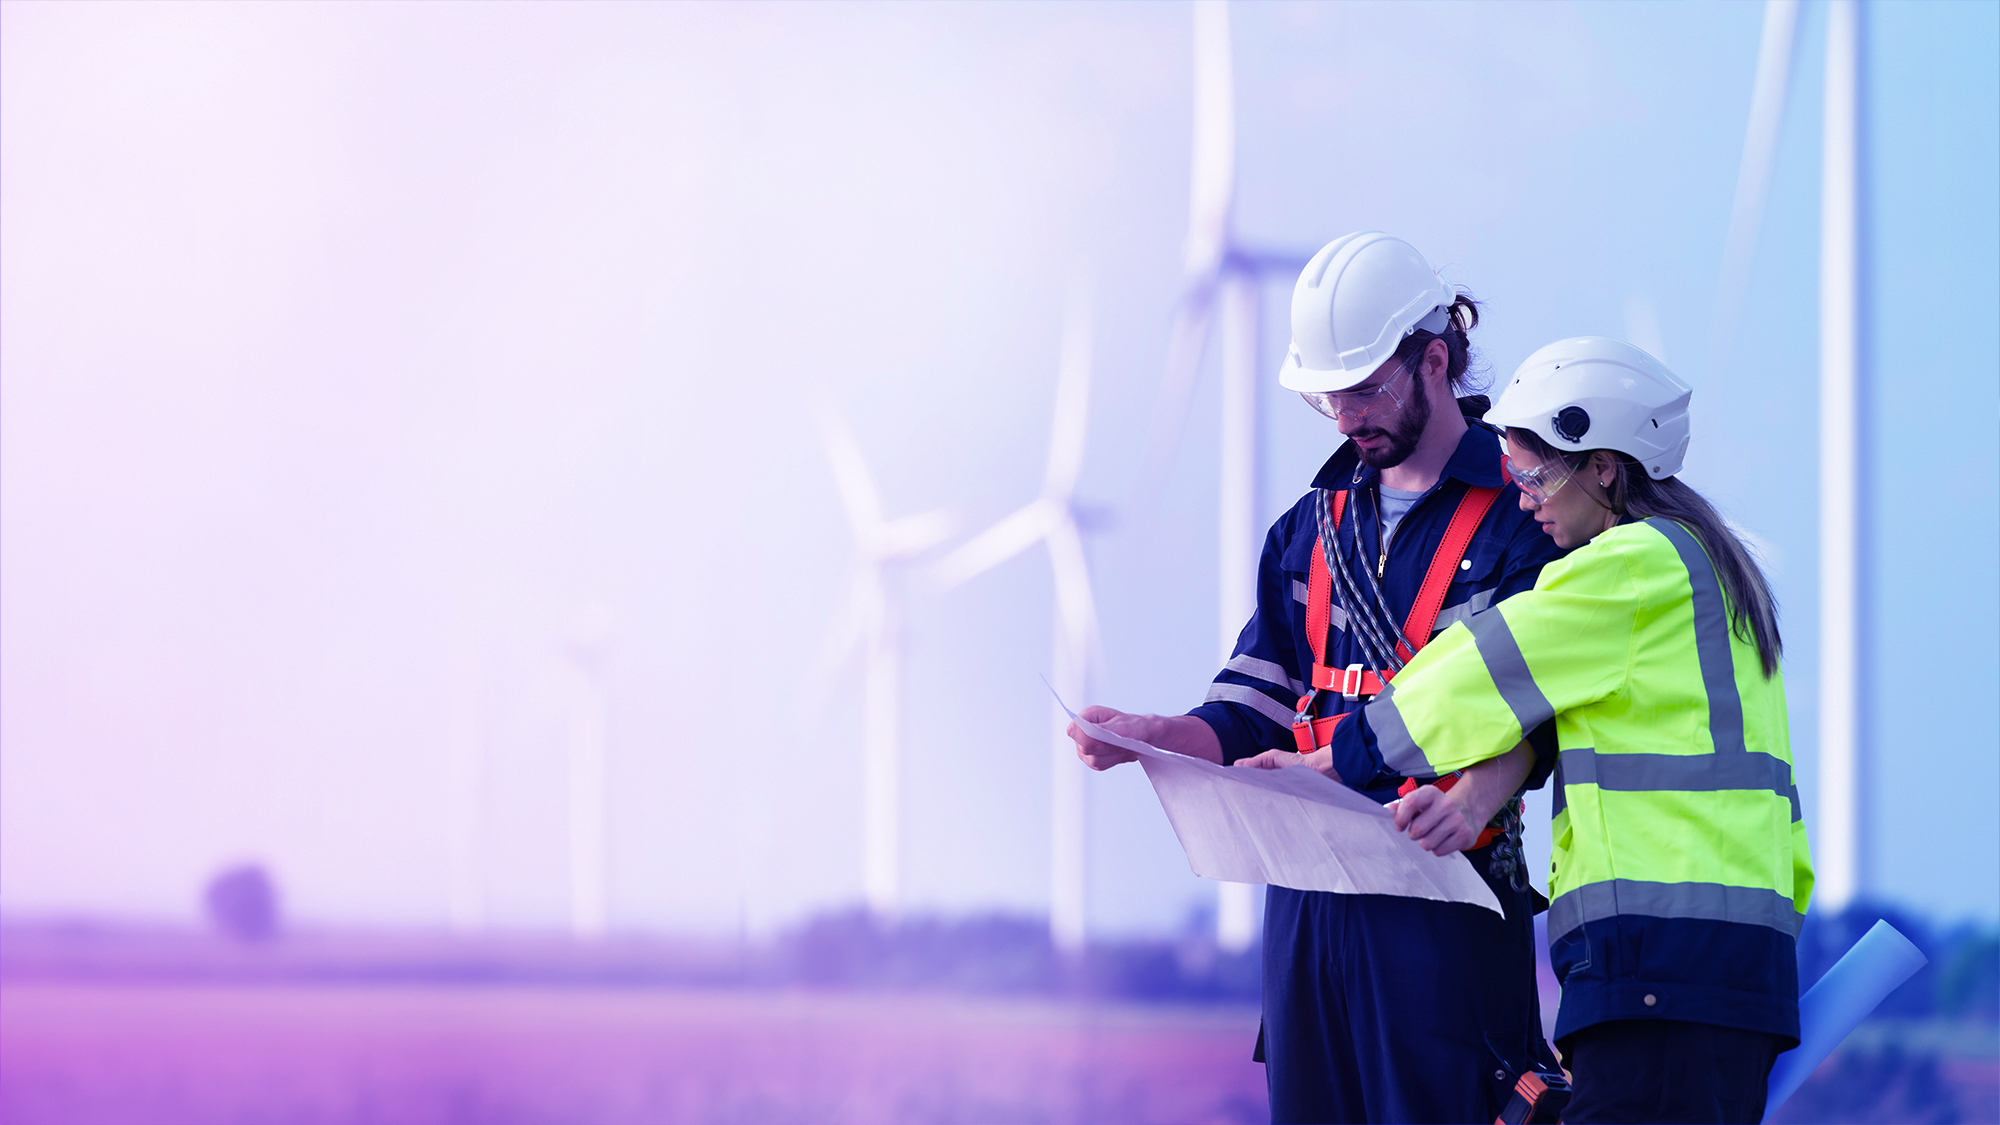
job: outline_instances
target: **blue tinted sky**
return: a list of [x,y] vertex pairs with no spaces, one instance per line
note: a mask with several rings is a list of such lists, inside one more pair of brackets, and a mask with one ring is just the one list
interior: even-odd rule
[[[188,918],[205,875],[239,856],[268,861],[302,918],[428,924],[446,916],[446,750],[454,713],[470,716],[487,750],[485,888],[496,925],[555,926],[564,918],[563,645],[584,607],[607,606],[614,925],[713,930],[771,926],[860,894],[859,708],[805,709],[807,667],[844,594],[848,533],[806,406],[823,392],[849,415],[893,514],[949,505],[972,532],[1033,495],[1045,453],[1064,287],[1087,276],[1099,318],[1085,497],[1119,513],[1091,545],[1107,660],[1098,700],[1133,710],[1191,707],[1214,669],[1214,380],[1165,479],[1134,472],[1163,361],[1188,199],[1191,22],[1185,5],[8,5],[0,11],[0,695],[0,910]],[[1240,227],[1252,240],[1307,249],[1356,227],[1398,232],[1487,304],[1475,345],[1496,375],[1560,336],[1646,334],[1697,392],[1688,477],[1766,544],[1786,632],[1795,748],[1809,814],[1814,804],[1817,192],[1823,8],[1806,4],[1783,141],[1736,349],[1717,367],[1707,345],[1761,22],[1756,4],[1247,5],[1235,9]],[[1947,916],[2000,914],[1996,399],[1996,5],[1868,5],[1870,719],[1873,869],[1884,894]],[[1032,554],[950,592],[912,594],[903,864],[916,909],[1041,909],[1046,900],[1048,565]],[[1124,933],[1173,927],[1204,900],[1140,774],[1091,777],[1091,924]],[[1266,518],[1300,493],[1335,436],[1271,378],[1266,387]],[[1278,356],[1288,285],[1267,291],[1265,352]]]

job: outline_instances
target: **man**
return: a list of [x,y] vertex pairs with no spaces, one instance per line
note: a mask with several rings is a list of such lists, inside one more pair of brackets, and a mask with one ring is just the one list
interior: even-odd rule
[[[1438,631],[1534,584],[1541,566],[1563,553],[1518,506],[1518,492],[1503,474],[1497,433],[1467,420],[1486,408],[1481,396],[1453,402],[1465,382],[1477,306],[1439,279],[1413,246],[1379,232],[1358,232],[1324,246],[1305,269],[1294,293],[1292,345],[1280,381],[1337,422],[1347,439],[1315,477],[1312,489],[1269,531],[1260,564],[1257,608],[1202,706],[1181,716],[1133,715],[1093,706],[1082,717],[1161,747],[1222,763],[1275,767],[1300,761],[1325,769],[1332,732]],[[1257,1057],[1266,1063],[1273,1121],[1492,1121],[1527,1067],[1554,1065],[1542,1034],[1534,981],[1532,915],[1537,908],[1522,869],[1517,791],[1527,781],[1539,786],[1551,767],[1524,743],[1447,794],[1471,861],[1506,909],[1504,920],[1481,907],[1413,898],[1268,889],[1263,958],[1263,1021]],[[1100,770],[1135,757],[1072,730],[1082,760]],[[1341,781],[1386,804],[1407,779],[1381,772]],[[1553,747],[1552,731],[1528,741]]]

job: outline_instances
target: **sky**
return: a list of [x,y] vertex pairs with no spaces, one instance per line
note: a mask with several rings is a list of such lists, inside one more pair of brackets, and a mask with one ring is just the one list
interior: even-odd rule
[[[1170,470],[1145,480],[1139,466],[1178,289],[1189,192],[1193,23],[1187,5],[54,4],[6,0],[0,22],[0,913],[193,921],[202,882],[229,862],[265,863],[301,923],[432,927],[448,918],[454,837],[476,809],[478,898],[490,926],[559,928],[567,909],[565,754],[579,668],[601,677],[607,748],[610,925],[623,930],[765,933],[861,896],[861,715],[853,670],[820,696],[812,664],[839,615],[854,554],[811,407],[830,401],[851,424],[892,516],[944,508],[965,538],[1034,496],[1046,453],[1065,294],[1080,284],[1094,308],[1095,350],[1082,499],[1109,514],[1088,544],[1105,651],[1093,702],[1174,713],[1197,704],[1216,666],[1215,356]],[[1257,4],[1234,8],[1238,228],[1249,242],[1306,252],[1351,229],[1396,232],[1485,306],[1474,352],[1496,380],[1542,343],[1582,333],[1624,336],[1653,349],[1695,389],[1687,478],[1758,539],[1781,603],[1795,756],[1810,827],[1816,807],[1818,153],[1824,5],[1805,3],[1774,178],[1733,349],[1713,348],[1717,285],[1759,43],[1760,5],[1690,4]],[[1872,2],[1865,7],[1867,881],[1876,895],[1950,919],[1999,917],[2000,441],[1992,342],[2000,333],[2000,5]],[[901,871],[912,912],[1047,909],[1049,565],[1033,552],[949,591],[909,581]],[[1104,935],[1171,932],[1211,904],[1136,769],[1089,777],[1089,925]],[[1290,506],[1338,437],[1276,382],[1290,287],[1264,289],[1263,520]],[[468,746],[481,762],[470,805],[452,797]]]

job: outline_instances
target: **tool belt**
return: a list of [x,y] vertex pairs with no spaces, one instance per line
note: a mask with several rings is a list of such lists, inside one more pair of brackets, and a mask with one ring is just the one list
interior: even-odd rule
[[1567,1079],[1561,1071],[1552,1071],[1532,1064],[1516,1081],[1507,1104],[1496,1118],[1493,1125],[1535,1125],[1558,1122],[1571,1097],[1571,1090]]

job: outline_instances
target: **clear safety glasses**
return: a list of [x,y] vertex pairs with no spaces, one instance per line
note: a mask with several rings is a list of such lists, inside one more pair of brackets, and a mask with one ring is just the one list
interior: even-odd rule
[[1538,506],[1547,502],[1574,474],[1569,465],[1558,456],[1533,468],[1522,464],[1503,454],[1503,469],[1518,485],[1524,494]]
[[1377,386],[1360,390],[1339,392],[1300,392],[1305,401],[1320,413],[1337,421],[1344,419],[1351,424],[1360,424],[1372,414],[1394,411],[1401,408],[1406,399],[1396,388],[1398,382],[1407,378],[1411,371],[1411,365],[1405,365],[1394,375]]

